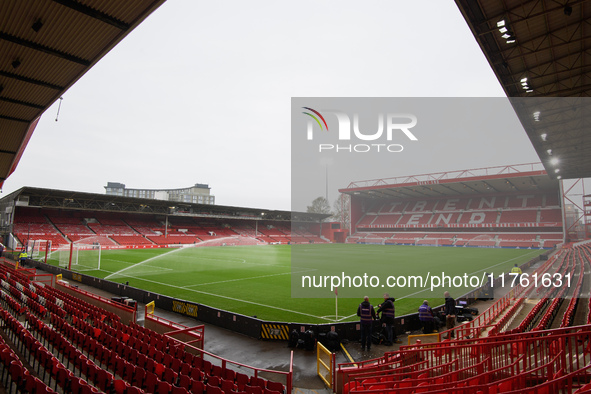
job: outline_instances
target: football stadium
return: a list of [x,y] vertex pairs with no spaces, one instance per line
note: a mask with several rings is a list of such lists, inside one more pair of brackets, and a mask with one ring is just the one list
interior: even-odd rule
[[[359,180],[343,169],[348,184],[338,186],[339,207],[282,210],[218,204],[206,183],[180,189],[126,189],[124,184],[108,182],[105,194],[28,185],[3,194],[0,203],[0,346],[1,391],[9,393],[259,393],[591,393],[591,227],[591,195],[585,192],[585,179],[591,175],[587,130],[589,83],[587,1],[456,0],[456,6],[507,98],[511,109],[540,162],[440,171],[435,164],[431,171]],[[72,0],[10,1],[1,3],[0,52],[4,54],[0,76],[0,188],[16,170],[34,133],[41,133],[40,118],[71,89],[81,85],[86,74],[164,4],[166,0]],[[308,141],[337,125],[324,111],[291,103],[300,123],[307,121]],[[320,149],[361,153],[371,148],[402,152],[401,144],[321,145]],[[389,138],[396,125],[412,141],[410,129],[418,123],[396,124],[386,115]],[[339,142],[351,138],[342,132],[349,115],[337,113]],[[357,138],[367,141],[356,115],[352,124]],[[361,302],[366,295],[379,313],[375,318]],[[174,170],[174,160],[158,157],[158,164]],[[324,162],[325,186],[328,205],[329,162]],[[270,160],[259,156],[261,172]],[[92,158],[91,146],[78,147]],[[92,178],[95,163],[86,170]],[[387,313],[390,298],[395,309]]]

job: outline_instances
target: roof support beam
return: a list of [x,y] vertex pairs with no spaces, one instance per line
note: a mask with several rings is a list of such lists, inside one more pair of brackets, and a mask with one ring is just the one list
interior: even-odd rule
[[18,75],[13,73],[7,72],[0,70],[0,75],[8,78],[17,80],[45,87],[56,90],[62,91],[66,89],[65,87],[34,79]]
[[[499,50],[491,53],[494,56],[501,56],[504,61],[508,61],[521,58],[525,56],[545,50],[558,48],[565,45],[569,45],[575,43],[585,40],[584,34],[580,33],[583,31],[583,24],[589,24],[589,22],[583,21],[576,21],[571,23],[530,38],[526,41],[521,41],[516,33],[517,44],[513,44],[511,48]],[[552,38],[561,42],[555,44],[551,42],[544,47],[541,46]],[[570,35],[568,39],[561,38],[559,34],[566,33]],[[495,40],[500,38],[500,36],[492,34],[496,37]],[[517,51],[518,55],[511,55]],[[505,52],[509,56],[502,56]],[[575,39],[576,35],[580,38]],[[578,47],[577,51],[581,50]]]
[[[516,17],[509,20],[508,21],[511,25],[528,20],[530,20],[533,18],[546,15],[550,13],[562,10],[564,8],[563,4],[553,8],[548,8],[541,12],[533,13],[526,13],[524,17],[519,11],[523,10],[526,4],[520,4],[518,6],[495,15],[482,22],[483,23],[490,23],[496,25],[497,22],[502,19],[508,14],[512,15]],[[572,6],[587,2],[590,0],[576,0],[574,1],[569,1],[567,5]],[[534,5],[531,7],[532,11],[539,2],[540,4],[540,0],[534,0],[529,3]],[[489,30],[494,31],[495,29]]]
[[0,39],[3,40],[38,51],[72,62],[88,67],[91,63],[90,61],[71,55],[67,53],[56,50],[34,42],[19,38],[3,32],[0,32]]
[[[529,73],[533,73],[535,75],[548,75],[544,72],[537,72],[532,70],[539,69],[548,69],[557,64],[564,68],[564,71],[575,69],[572,65],[576,64],[577,62],[581,62],[581,56],[584,54],[591,54],[591,47],[581,49],[581,50],[577,57],[575,57],[571,54],[557,58],[547,62],[536,64],[529,69],[517,70],[514,71],[515,74]],[[497,67],[503,66],[503,63],[495,63],[494,66]],[[567,62],[571,64],[568,68],[563,63]],[[562,71],[556,71],[559,72],[564,72]]]
[[30,123],[30,120],[23,119],[19,118],[2,115],[0,115],[0,119],[2,119],[19,122],[26,123]]
[[45,109],[45,107],[41,105],[36,104],[23,101],[19,100],[17,100],[5,97],[0,97],[0,101],[8,102],[14,104],[25,106],[37,109]]
[[[561,90],[553,91],[552,90],[546,93],[544,93],[544,97],[572,97],[577,95],[581,95],[587,97],[590,95],[591,89],[591,84],[587,84],[571,88],[566,88]],[[535,86],[534,89],[538,89]]]
[[130,25],[115,18],[85,5],[73,0],[52,0],[55,2],[76,11],[95,19],[115,27],[123,31],[129,30],[131,26]]

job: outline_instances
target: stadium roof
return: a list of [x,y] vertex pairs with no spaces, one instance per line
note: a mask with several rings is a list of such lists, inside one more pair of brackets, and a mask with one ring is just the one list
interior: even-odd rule
[[[591,38],[590,30],[591,7],[586,0],[455,0],[494,72],[508,97],[521,99],[512,99],[512,104],[550,177],[566,179],[591,177],[591,157],[586,151],[591,148],[591,137],[587,136],[589,99],[582,100],[591,95]],[[577,100],[556,100],[556,98],[581,98]]]
[[0,4],[0,128],[2,135],[0,146],[0,189],[6,179],[15,169],[41,115],[71,86],[150,14],[166,0],[3,0]]
[[397,198],[401,199],[412,198],[422,198],[470,195],[500,194],[520,192],[530,192],[559,190],[558,180],[552,179],[548,176],[540,163],[518,165],[455,171],[391,178],[378,179],[354,182],[339,192],[370,198]]
[[162,200],[116,196],[112,195],[29,187],[23,187],[1,198],[0,203],[10,204],[14,201],[14,205],[52,209],[87,211],[95,211],[179,216],[233,219],[270,220],[301,222],[319,222],[330,216],[326,214],[284,211],[205,204],[184,203]]

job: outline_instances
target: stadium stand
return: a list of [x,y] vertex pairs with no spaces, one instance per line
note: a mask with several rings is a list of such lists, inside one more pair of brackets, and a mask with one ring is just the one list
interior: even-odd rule
[[[366,205],[366,209],[360,216],[347,239],[346,243],[368,243],[480,247],[535,248],[553,248],[561,238],[562,221],[561,212],[555,193],[530,193],[532,194],[514,193],[508,194],[463,196],[444,198],[421,198],[384,201],[384,200],[361,202],[361,206]],[[441,229],[448,229],[450,233],[441,233]]]
[[[579,298],[583,293],[584,273],[591,261],[591,247],[587,244],[567,246],[536,270],[539,274],[571,273],[575,279],[573,287],[548,287],[539,295],[540,287],[518,285],[475,319],[455,329],[456,339],[435,343],[401,346],[398,351],[385,353],[382,357],[359,362],[339,364],[337,372],[339,392],[346,393],[450,393],[579,393],[588,392],[591,378],[591,349],[588,338],[591,333],[589,301]],[[519,312],[523,310],[527,297],[538,296],[539,300],[521,321],[516,319]],[[585,292],[590,288],[588,283]]]
[[15,270],[8,265],[0,264],[0,319],[4,336],[0,338],[0,369],[5,387],[14,387],[21,392],[50,393],[90,393],[94,392],[137,393],[161,393],[216,392],[227,394],[238,392],[257,392],[271,394],[286,393],[286,389],[291,387],[291,377],[287,385],[255,375],[250,375],[228,368],[230,361],[220,358],[223,362],[221,367],[205,359],[206,352],[190,352],[184,343],[134,323],[123,324],[118,315],[86,302],[61,290],[30,281],[24,272]]
[[318,230],[307,223],[298,224],[293,239],[290,225],[279,221],[264,221],[254,224],[252,219],[226,219],[200,218],[171,215],[167,224],[160,215],[136,215],[129,213],[123,213],[119,215],[109,214],[104,212],[56,210],[18,207],[13,228],[14,235],[21,244],[25,244],[28,240],[49,240],[54,250],[71,242],[86,243],[99,243],[105,247],[161,247],[169,245],[187,245],[204,243],[206,245],[228,238],[235,239],[231,243],[250,244],[254,242],[244,240],[238,241],[239,237],[257,240],[253,243],[327,243],[326,239],[318,235]]

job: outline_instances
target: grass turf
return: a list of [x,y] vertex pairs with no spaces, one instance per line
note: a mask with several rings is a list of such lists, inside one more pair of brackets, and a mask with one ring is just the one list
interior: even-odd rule
[[[335,321],[335,301],[332,289],[322,289],[324,298],[291,298],[292,247],[285,245],[261,246],[194,247],[175,249],[142,249],[102,250],[100,271],[85,267],[72,267],[86,274],[122,283],[127,282],[134,287],[266,320],[307,323],[329,323]],[[300,283],[297,272],[304,271],[310,275],[316,274],[318,267],[323,266],[321,272],[340,273],[345,267],[359,273],[362,269],[372,276],[377,269],[389,275],[418,275],[429,271],[435,274],[444,271],[446,275],[460,275],[464,273],[489,272],[499,273],[508,272],[514,263],[524,263],[544,251],[537,250],[396,246],[340,244],[326,245],[294,245],[293,254],[296,260],[293,270],[296,283]],[[401,289],[391,289],[390,293],[396,298],[396,315],[416,312],[423,299],[429,299],[431,306],[443,304],[442,288],[431,294]],[[341,288],[338,301],[338,321],[356,321],[355,313],[361,296],[349,297]],[[382,300],[383,288],[356,289],[370,296],[373,305],[378,305]],[[450,289],[454,297],[466,293]],[[300,295],[307,293],[299,289]]]

